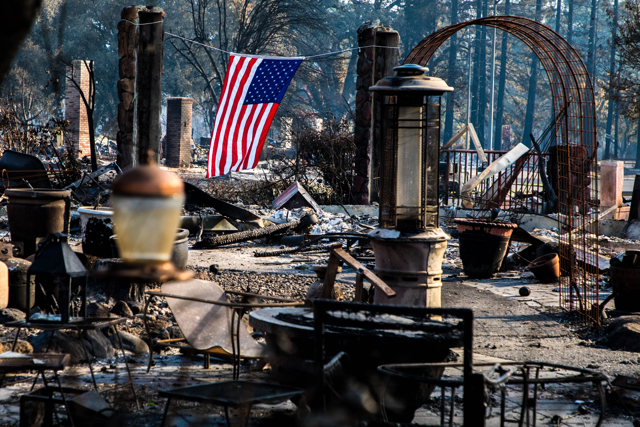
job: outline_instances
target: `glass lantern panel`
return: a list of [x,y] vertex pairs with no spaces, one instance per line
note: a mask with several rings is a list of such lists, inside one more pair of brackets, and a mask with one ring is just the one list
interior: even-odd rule
[[180,219],[181,208],[184,200],[184,195],[178,195],[171,197],[143,197],[112,195],[111,200],[114,213],[114,228],[118,238],[117,242],[120,255],[125,262],[132,263],[150,264],[170,261],[173,244]]
[[421,200],[423,192],[422,185],[422,162],[423,158],[422,147],[422,124],[423,106],[400,106],[398,114],[397,171],[397,211],[398,219],[416,219],[420,216],[422,204]]
[[[426,145],[425,165],[426,169],[425,178],[426,208],[424,222],[425,227],[438,227],[439,182],[439,156],[440,134],[440,103],[428,103],[427,108]],[[439,101],[439,97],[435,99],[429,99],[429,101]]]

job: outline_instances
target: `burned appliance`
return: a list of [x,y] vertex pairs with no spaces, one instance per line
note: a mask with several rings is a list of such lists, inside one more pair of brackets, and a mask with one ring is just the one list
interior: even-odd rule
[[27,284],[35,277],[35,295],[28,291],[29,287],[26,287],[26,295],[27,307],[32,307],[34,295],[36,303],[42,312],[28,314],[27,321],[42,321],[66,324],[72,322],[83,321],[86,317],[87,298],[86,289],[86,269],[68,244],[66,234],[56,233],[47,236],[37,252],[34,261],[27,271]]
[[380,115],[377,119],[381,126],[381,164],[379,168],[380,208],[379,214],[380,228],[370,233],[376,261],[376,274],[397,292],[397,298],[389,299],[377,292],[374,303],[437,307],[441,306],[441,265],[449,236],[438,227],[439,189],[440,99],[442,93],[454,91],[442,79],[426,76],[427,68],[412,64],[395,67],[396,75],[382,79],[369,90],[377,94],[376,101],[381,102]]

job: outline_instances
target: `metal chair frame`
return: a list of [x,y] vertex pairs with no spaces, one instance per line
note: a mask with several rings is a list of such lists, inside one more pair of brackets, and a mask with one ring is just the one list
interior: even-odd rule
[[[230,406],[244,409],[245,420],[244,425],[248,423],[251,407],[254,403],[276,404],[300,396],[304,390],[288,387],[258,382],[239,380],[241,359],[240,348],[240,327],[242,316],[241,311],[250,308],[258,308],[288,306],[298,306],[304,304],[295,301],[249,293],[227,291],[227,293],[246,297],[257,298],[274,301],[281,301],[277,303],[238,303],[217,301],[152,291],[145,292],[149,297],[145,307],[144,322],[150,342],[150,357],[148,371],[151,366],[153,344],[147,322],[147,314],[149,305],[153,297],[167,297],[228,307],[232,312],[230,333],[232,346],[232,363],[233,367],[232,380],[218,382],[207,385],[198,385],[168,390],[160,390],[159,397],[167,397],[161,425],[164,426],[172,398],[216,404],[224,407],[227,426],[231,426],[228,408]],[[224,394],[224,386],[248,388],[254,387],[254,393],[248,396],[237,398]],[[262,390],[271,386],[270,393]],[[216,390],[221,387],[223,390]],[[217,389],[212,391],[212,387]]]

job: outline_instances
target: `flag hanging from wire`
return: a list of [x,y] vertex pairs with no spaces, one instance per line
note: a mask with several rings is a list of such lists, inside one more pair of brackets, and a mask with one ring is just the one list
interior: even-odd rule
[[274,58],[239,55],[231,54],[211,137],[207,171],[207,177],[219,176],[234,171],[256,167],[271,123],[285,92],[300,64],[304,58]]

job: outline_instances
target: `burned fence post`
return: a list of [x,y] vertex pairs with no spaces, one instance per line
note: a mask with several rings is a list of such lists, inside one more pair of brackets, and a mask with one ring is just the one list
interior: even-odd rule
[[357,68],[355,129],[354,140],[356,147],[354,189],[354,204],[368,204],[372,201],[377,201],[378,197],[375,191],[371,191],[375,186],[372,181],[378,176],[377,172],[380,158],[380,152],[376,141],[380,141],[380,126],[373,121],[372,100],[372,94],[368,89],[377,83],[381,78],[392,75],[392,70],[398,63],[398,52],[395,48],[399,45],[400,37],[396,31],[378,24],[366,23],[358,29],[358,44],[360,48],[358,55]]
[[147,164],[151,161],[157,163],[159,159],[159,147],[161,135],[160,112],[161,114],[163,57],[164,25],[163,27],[164,12],[157,7],[150,10],[142,10],[138,12],[139,21],[136,69],[136,108],[135,133],[136,155],[138,164]]

